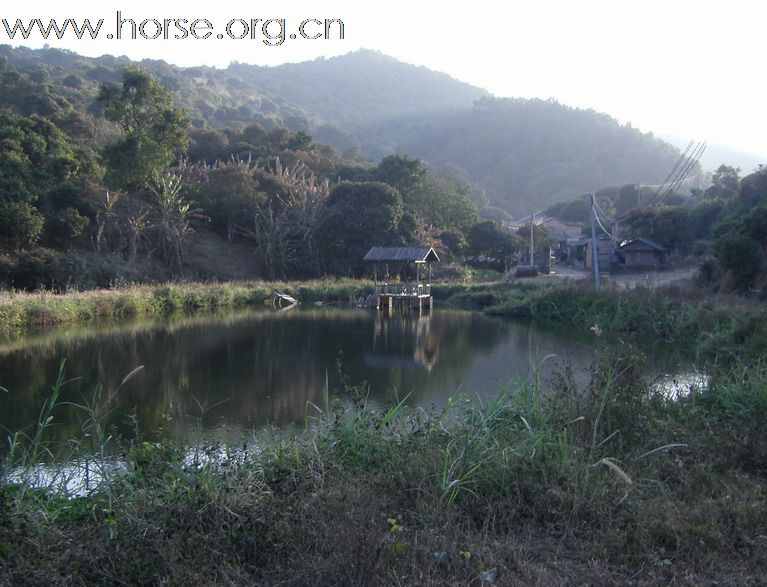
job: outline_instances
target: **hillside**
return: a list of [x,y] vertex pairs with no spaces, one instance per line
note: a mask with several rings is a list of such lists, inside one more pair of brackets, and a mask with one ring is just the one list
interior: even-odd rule
[[393,150],[424,159],[438,166],[456,166],[464,170],[472,181],[485,189],[491,204],[519,216],[539,210],[551,203],[610,186],[632,183],[660,183],[678,159],[680,153],[675,147],[626,125],[620,125],[615,119],[591,110],[574,109],[552,101],[512,99],[481,99],[468,111],[438,116],[412,117],[372,128],[368,134]]
[[467,109],[477,99],[490,95],[487,91],[456,80],[445,74],[404,63],[375,51],[361,50],[339,57],[268,67],[232,63],[227,72],[268,93],[290,102],[326,122],[352,131],[366,127],[371,123],[406,116],[419,115]]
[[[493,207],[518,216],[560,200],[608,186],[637,182],[652,183],[661,182],[678,158],[677,148],[597,112],[570,108],[552,101],[490,98],[487,92],[426,68],[409,65],[373,51],[360,51],[339,57],[273,67],[263,67],[236,63],[223,70],[208,67],[180,68],[161,61],[143,61],[138,65],[152,72],[171,93],[197,128],[222,128],[257,123],[268,130],[280,124],[294,132],[307,131],[319,141],[357,158],[362,154],[371,162],[396,152],[420,158],[433,165],[450,169],[451,174],[475,185],[475,200],[487,216]],[[82,111],[89,111],[101,83],[119,81],[122,69],[131,63],[127,58],[106,56],[93,59],[54,49],[34,50],[2,46],[0,52],[15,67],[40,83],[48,84]]]

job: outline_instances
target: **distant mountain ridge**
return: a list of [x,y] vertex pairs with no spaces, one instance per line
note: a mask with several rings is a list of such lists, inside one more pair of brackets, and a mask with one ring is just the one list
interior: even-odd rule
[[[160,61],[146,60],[137,64],[153,73],[172,93],[177,103],[186,109],[195,127],[242,126],[256,122],[267,128],[282,124],[294,132],[302,130],[352,156],[355,148],[373,161],[394,152],[419,157],[436,166],[449,168],[452,174],[474,184],[477,204],[489,215],[508,213],[517,216],[541,209],[551,203],[611,185],[661,182],[676,161],[680,151],[667,143],[595,111],[575,109],[550,101],[492,98],[487,91],[426,68],[410,65],[374,51],[363,50],[338,57],[270,67],[234,63],[226,69],[203,67],[182,68]],[[119,81],[122,68],[133,62],[124,57],[88,58],[56,49],[35,50],[0,46],[0,56],[39,83],[47,83],[82,111],[90,111],[100,83]]]
[[274,67],[266,67],[235,63],[229,66],[227,70],[268,93],[293,103],[326,121],[347,128],[367,126],[371,116],[381,120],[427,113],[447,111],[467,108],[476,100],[490,95],[488,91],[457,80],[446,74],[407,64],[376,51],[360,50],[338,57],[324,58],[298,63],[290,63]]

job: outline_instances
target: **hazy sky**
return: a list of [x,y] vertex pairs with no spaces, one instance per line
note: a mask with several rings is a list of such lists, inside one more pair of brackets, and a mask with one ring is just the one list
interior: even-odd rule
[[[337,55],[361,48],[375,49],[409,63],[426,66],[484,88],[498,96],[554,98],[563,103],[605,112],[642,130],[717,143],[759,154],[767,159],[767,119],[764,108],[767,92],[762,78],[765,59],[764,24],[767,20],[767,2],[755,0],[731,0],[724,2],[677,0],[587,0],[467,1],[273,0],[210,2],[89,1],[67,6],[60,2],[5,3],[2,19],[105,18],[100,40],[48,40],[48,44],[93,56],[107,53],[132,57],[162,59],[183,66],[203,64],[225,67],[232,61],[270,65]],[[288,34],[304,19],[341,18],[345,24],[345,40],[286,40],[282,45],[269,47],[260,40],[198,39],[106,40],[105,34],[114,30],[116,10],[139,22],[145,19],[209,19],[218,34],[231,19],[286,18]],[[10,41],[0,26],[0,42],[38,47],[45,43],[39,38]]]

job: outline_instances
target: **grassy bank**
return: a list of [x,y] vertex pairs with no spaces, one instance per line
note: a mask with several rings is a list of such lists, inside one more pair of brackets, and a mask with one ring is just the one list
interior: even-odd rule
[[[692,389],[681,399],[666,398],[641,379],[642,354],[627,346],[618,353],[606,347],[599,355],[588,384],[578,389],[565,372],[545,385],[534,378],[502,390],[494,400],[480,407],[459,397],[441,412],[410,411],[399,405],[383,411],[370,408],[361,397],[316,408],[304,435],[294,438],[261,437],[258,450],[232,446],[183,447],[136,442],[123,445],[125,468],[117,474],[91,455],[91,471],[103,471],[111,480],[86,497],[66,499],[58,494],[7,483],[0,487],[0,584],[40,584],[486,585],[657,584],[759,584],[767,573],[767,495],[763,489],[767,465],[767,369],[764,365],[719,372],[708,389]],[[36,434],[17,440],[5,470],[33,465],[54,449],[44,440],[59,408],[51,401],[42,412]],[[99,412],[84,405],[83,436],[67,444],[97,454],[110,436],[99,425]]]
[[543,285],[526,283],[447,286],[438,293],[451,305],[483,311],[493,315],[523,319],[531,319],[573,326],[583,331],[590,329],[612,336],[629,336],[640,341],[662,341],[679,345],[698,352],[702,360],[707,362],[733,364],[739,361],[754,361],[767,354],[767,309],[765,305],[735,296],[714,296],[691,284],[673,285],[651,289],[641,288],[619,291],[607,289],[596,293],[590,283],[579,281],[560,285]]
[[251,305],[261,305],[271,299],[274,292],[279,291],[293,296],[301,302],[321,302],[349,301],[370,293],[373,287],[369,282],[353,280],[328,280],[303,282],[234,282],[203,284],[199,283],[177,283],[160,286],[135,286],[111,290],[97,290],[60,294],[45,292],[31,294],[10,292],[0,293],[0,328],[11,330],[25,330],[30,328],[65,323],[83,322],[100,319],[121,319],[136,316],[163,315],[177,311],[194,312],[209,311],[222,308],[236,308]]
[[[493,285],[440,287],[436,297],[497,314],[566,323],[605,331],[587,382],[577,384],[567,366],[545,382],[535,376],[506,388],[483,406],[458,396],[442,411],[409,410],[404,404],[375,410],[351,388],[345,401],[310,407],[306,433],[290,438],[264,435],[254,444],[181,446],[114,439],[102,424],[112,396],[81,407],[55,406],[57,385],[29,436],[16,435],[4,455],[4,481],[0,488],[0,583],[11,584],[511,585],[645,585],[760,585],[767,574],[767,371],[763,309],[732,298],[708,298],[693,289],[680,288],[597,294],[579,285],[557,287]],[[672,398],[643,379],[645,357],[633,341],[655,337],[698,346],[710,380],[706,388],[691,386]],[[59,480],[73,474],[63,460],[87,456],[91,472],[109,479],[85,496],[71,499],[52,489],[33,489],[19,481],[45,461]],[[62,446],[47,441],[60,409],[82,410],[82,434]],[[105,455],[116,443],[122,456],[118,469]],[[313,288],[303,299],[323,292]]]

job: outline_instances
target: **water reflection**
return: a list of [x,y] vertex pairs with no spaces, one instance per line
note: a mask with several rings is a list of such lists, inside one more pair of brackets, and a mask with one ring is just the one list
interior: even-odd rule
[[[388,317],[361,311],[332,308],[304,308],[290,312],[252,311],[230,315],[94,328],[72,328],[19,340],[0,341],[0,384],[10,392],[0,394],[0,424],[7,430],[30,429],[57,375],[61,358],[67,358],[67,375],[79,377],[65,388],[62,401],[80,402],[100,385],[113,393],[125,375],[141,364],[145,368],[113,394],[114,404],[108,420],[112,430],[125,438],[139,435],[148,440],[201,434],[235,441],[265,426],[300,426],[306,417],[308,401],[322,406],[325,386],[338,396],[349,384],[368,391],[373,402],[390,403],[397,394],[412,393],[411,402],[440,405],[459,390],[471,394],[493,394],[501,383],[527,376],[533,364],[552,353],[575,364],[590,365],[594,350],[581,339],[467,312],[440,310],[421,315],[415,313]],[[62,440],[78,435],[83,415],[62,405],[55,411],[54,432]]]
[[706,390],[709,384],[710,380],[709,376],[705,373],[693,370],[693,371],[669,374],[665,373],[657,377],[652,386],[652,390],[660,394],[664,399],[676,400],[694,393],[699,393]]

